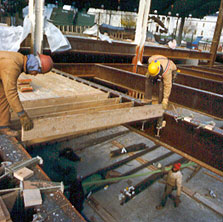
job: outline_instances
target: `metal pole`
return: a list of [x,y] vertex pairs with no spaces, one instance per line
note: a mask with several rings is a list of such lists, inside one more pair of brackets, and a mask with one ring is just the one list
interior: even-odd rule
[[36,0],[35,3],[35,25],[34,42],[34,55],[37,55],[37,53],[42,53],[42,48],[43,36],[44,18],[44,0]]
[[137,70],[137,64],[139,60],[141,63],[143,51],[146,37],[147,25],[149,12],[150,10],[151,0],[140,0],[138,15],[137,22],[135,37],[135,41],[134,41],[137,46],[136,47],[136,54],[134,58],[133,57],[133,62],[132,62],[134,66],[133,68],[133,72],[136,72]]
[[142,34],[140,44],[139,56],[139,60],[138,61],[142,62],[143,53],[144,49],[144,45],[145,43],[147,30],[148,18],[150,10],[151,2],[151,0],[146,0],[146,6],[145,4],[144,14],[142,26]]
[[33,54],[34,52],[34,26],[35,22],[34,9],[34,0],[29,0],[29,13],[28,15],[31,22],[31,38],[30,53]]
[[221,0],[219,11],[219,13],[216,25],[214,34],[211,47],[210,51],[211,55],[211,60],[210,58],[209,66],[212,67],[214,63],[216,58],[216,54],[220,38],[222,30],[223,24],[223,0]]

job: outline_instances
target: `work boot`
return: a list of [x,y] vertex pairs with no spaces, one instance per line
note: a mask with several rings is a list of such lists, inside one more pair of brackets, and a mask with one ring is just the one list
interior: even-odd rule
[[12,130],[8,127],[6,128],[0,129],[0,134],[4,134],[12,137],[15,137],[19,136],[19,135],[18,131]]
[[159,205],[155,207],[157,208],[155,209],[160,210],[164,208],[162,205]]

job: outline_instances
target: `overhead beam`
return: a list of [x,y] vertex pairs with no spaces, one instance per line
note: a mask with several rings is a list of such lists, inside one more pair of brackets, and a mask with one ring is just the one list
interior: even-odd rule
[[[80,54],[87,55],[95,55],[95,56],[99,55],[107,57],[110,56],[115,56],[124,57],[132,59],[135,55],[135,51],[136,45],[128,42],[121,42],[113,41],[112,44],[105,41],[76,36],[72,36],[68,35],[70,36],[66,36],[71,45],[72,49],[67,52],[62,53],[65,59],[67,54],[68,59],[72,60],[72,55],[76,55]],[[169,58],[182,59],[191,59],[210,60],[211,53],[207,52],[200,52],[196,50],[184,49],[177,49],[173,50],[165,46],[153,46],[145,46],[143,56],[147,58],[155,54],[161,54]],[[28,46],[29,41],[27,40],[22,44],[21,50],[27,52]],[[48,44],[45,42],[45,53],[50,53]],[[58,55],[54,53],[53,57]],[[63,60],[65,62],[69,62],[64,60]],[[68,61],[71,62],[73,61]]]

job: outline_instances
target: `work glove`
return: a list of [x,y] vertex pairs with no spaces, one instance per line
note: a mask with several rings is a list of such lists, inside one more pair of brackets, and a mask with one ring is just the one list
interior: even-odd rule
[[20,117],[19,115],[20,122],[23,127],[25,131],[31,130],[32,129],[34,125],[32,119],[31,120],[26,112],[24,112]]
[[167,99],[163,99],[162,103],[162,107],[165,111],[167,109],[168,105],[168,100]]
[[176,196],[175,201],[175,207],[178,207],[181,201],[180,202],[180,197],[178,196]]

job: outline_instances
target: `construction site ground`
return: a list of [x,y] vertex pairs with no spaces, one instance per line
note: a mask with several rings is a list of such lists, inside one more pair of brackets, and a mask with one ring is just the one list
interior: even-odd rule
[[[164,190],[164,186],[162,178],[154,183],[145,190],[126,203],[121,206],[119,198],[120,191],[143,180],[146,177],[139,177],[121,181],[105,187],[99,191],[94,193],[89,193],[87,198],[84,203],[83,215],[87,220],[92,222],[111,221],[130,221],[134,222],[163,221],[183,221],[187,222],[196,221],[208,222],[212,221],[219,222],[223,222],[223,180],[222,178],[203,168],[193,177],[187,183],[186,180],[193,172],[193,167],[189,167],[182,170],[183,174],[183,191],[181,197],[181,203],[179,207],[175,208],[172,200],[168,199],[165,209],[160,210],[156,210],[155,206],[160,203],[161,197]],[[150,147],[154,145],[150,140],[134,132],[123,126],[117,127],[101,131],[78,137],[74,139],[58,144],[61,148],[70,147],[81,157],[81,161],[77,165],[77,174],[83,177],[91,173],[114,163],[120,160],[128,157],[128,153],[118,158],[110,158],[110,151],[118,149],[115,144],[120,144],[125,147],[139,143],[144,143]],[[154,151],[141,157],[145,161],[149,161],[170,151],[163,147],[159,147]],[[137,159],[121,166],[115,170],[121,174],[140,165]],[[180,158],[178,154],[174,154],[160,161],[162,165]],[[191,196],[202,198],[202,203],[200,203]],[[144,173],[150,170],[146,168],[136,173]],[[220,213],[216,213],[214,209],[218,209]],[[120,133],[119,137],[116,133]],[[210,205],[205,207],[205,204]]]

